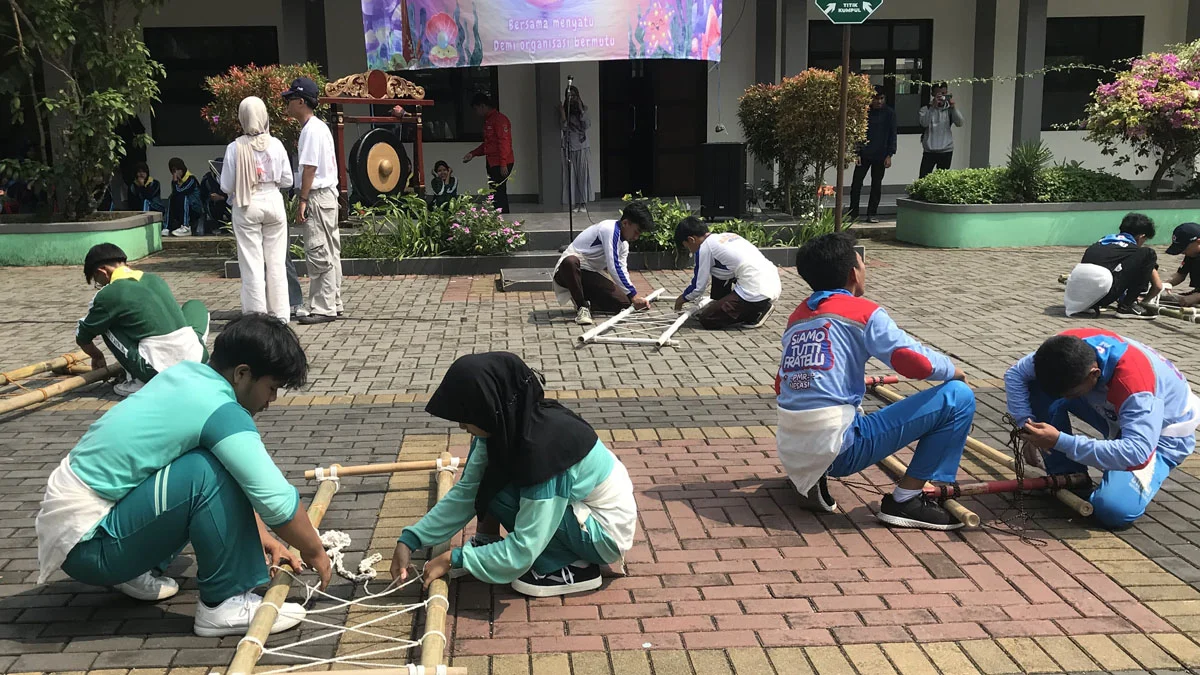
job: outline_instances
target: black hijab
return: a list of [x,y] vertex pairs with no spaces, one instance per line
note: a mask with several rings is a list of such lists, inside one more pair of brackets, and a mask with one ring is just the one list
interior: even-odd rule
[[597,443],[598,436],[588,423],[556,401],[545,399],[541,378],[516,355],[505,352],[491,352],[461,357],[452,364],[426,407],[426,413],[455,422],[475,425],[491,435],[486,440],[488,463],[475,500],[476,513],[482,517],[495,496],[510,483],[522,487],[543,483],[581,461]]

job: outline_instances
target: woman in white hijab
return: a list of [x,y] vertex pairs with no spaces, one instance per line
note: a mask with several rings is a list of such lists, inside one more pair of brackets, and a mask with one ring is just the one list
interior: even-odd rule
[[243,99],[239,106],[239,120],[244,134],[227,146],[220,181],[221,189],[227,194],[232,205],[232,223],[238,249],[239,266],[242,280],[241,299],[243,312],[262,312],[271,314],[286,323],[290,317],[285,263],[288,242],[285,204],[280,190],[292,186],[292,171],[284,146],[269,133],[269,120],[266,105],[260,98],[251,96]]

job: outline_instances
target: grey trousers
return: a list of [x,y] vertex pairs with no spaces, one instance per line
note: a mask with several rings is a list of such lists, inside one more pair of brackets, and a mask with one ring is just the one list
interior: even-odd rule
[[341,265],[341,247],[338,216],[337,188],[331,187],[312,191],[310,195],[305,230],[305,249],[310,280],[309,301],[309,310],[312,314],[333,316],[342,310],[341,291],[342,276]]

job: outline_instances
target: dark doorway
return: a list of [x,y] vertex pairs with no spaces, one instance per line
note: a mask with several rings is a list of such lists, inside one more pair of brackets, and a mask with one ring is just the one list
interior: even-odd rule
[[700,161],[701,146],[706,140],[707,108],[707,61],[665,60],[604,61],[600,63],[601,152],[600,171],[603,197],[617,197],[641,191],[645,196],[699,195]]

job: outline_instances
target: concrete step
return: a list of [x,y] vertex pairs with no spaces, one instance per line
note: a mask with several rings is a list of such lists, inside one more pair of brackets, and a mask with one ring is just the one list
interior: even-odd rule
[[504,292],[546,292],[552,290],[552,280],[553,268],[506,268],[501,270],[497,281],[499,289]]

